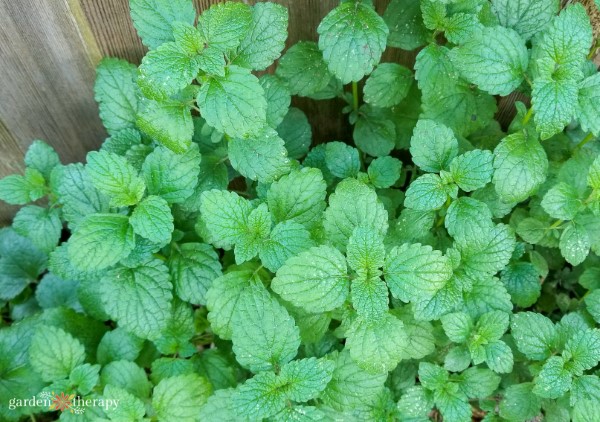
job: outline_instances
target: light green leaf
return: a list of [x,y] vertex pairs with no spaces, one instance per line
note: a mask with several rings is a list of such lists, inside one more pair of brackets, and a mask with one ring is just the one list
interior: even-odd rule
[[60,160],[58,155],[52,147],[43,141],[39,140],[34,140],[29,146],[25,155],[24,160],[26,167],[34,169],[41,173],[47,181],[50,181],[50,176],[53,169],[60,165]]
[[369,372],[378,373],[385,373],[394,369],[402,358],[404,348],[408,340],[403,323],[393,315],[387,313],[377,320],[368,320],[362,317],[357,317],[352,323],[347,332],[346,346],[350,352],[352,359],[363,369]]
[[207,10],[202,13],[198,20],[198,26],[208,44],[223,51],[235,49],[248,34],[253,22],[252,9],[246,4],[234,2],[227,2],[214,4]]
[[191,0],[130,0],[131,17],[135,27],[144,44],[151,49],[156,48],[165,42],[174,41],[172,24],[178,21],[185,22],[189,24],[193,24],[196,16],[196,12]]
[[486,27],[473,33],[462,44],[451,51],[451,59],[463,77],[470,82],[478,86],[482,90],[494,95],[506,96],[520,86],[528,65],[528,52],[524,41],[516,31],[499,26],[494,27]]
[[261,283],[254,283],[239,299],[232,321],[232,332],[233,350],[240,365],[254,372],[270,370],[276,367],[280,367],[295,357],[300,343],[299,330],[285,308],[278,303],[269,293]]
[[191,84],[198,74],[200,67],[198,62],[193,55],[182,49],[178,43],[172,42],[161,44],[158,48],[147,53],[142,60],[140,67],[137,81],[142,93],[148,98],[159,101],[166,100]]
[[81,221],[76,230],[69,239],[69,257],[73,265],[80,269],[89,271],[102,269],[112,266],[122,259],[127,257],[135,245],[134,231],[130,225],[127,216],[116,214],[93,214]]
[[442,207],[448,198],[448,190],[442,179],[436,174],[423,174],[410,184],[405,193],[404,205],[408,208],[420,211],[430,211],[438,209]]
[[575,377],[572,384],[570,401],[571,405],[575,404],[582,400],[594,400],[597,402],[600,398],[600,378],[595,375],[582,375],[584,376]]
[[366,320],[373,321],[380,319],[389,309],[388,302],[388,288],[385,282],[379,276],[369,278],[361,277],[352,280],[351,285],[352,304],[358,315]]
[[277,271],[277,276],[272,280],[271,288],[285,300],[310,312],[322,312],[334,310],[343,304],[348,296],[349,284],[345,258],[339,251],[332,247],[323,245],[311,249],[287,260],[283,266]]
[[514,315],[511,324],[511,332],[519,351],[524,354],[530,359],[535,360],[543,360],[550,356],[556,346],[557,334],[554,324],[547,318],[540,314],[532,312],[522,312]]
[[99,375],[100,365],[90,365],[89,363],[85,363],[74,368],[69,375],[69,380],[71,383],[77,390],[81,394],[89,394],[98,383],[99,379]]
[[334,141],[335,142],[330,142],[325,145],[325,160],[328,168],[334,176],[341,178],[356,177],[360,169],[360,160],[358,150],[342,142]]
[[287,398],[296,402],[306,402],[317,397],[320,392],[324,390],[331,379],[336,365],[330,360],[312,358],[304,359],[291,361],[282,368],[279,376],[284,380],[287,386],[286,393]]
[[320,170],[312,168],[304,168],[299,170],[294,170],[290,173],[281,177],[278,181],[272,183],[267,193],[267,201],[269,209],[275,222],[280,222],[292,220],[310,229],[317,223],[321,221],[322,215],[326,205],[325,200],[327,187]]
[[[121,130],[135,127],[138,109],[138,101],[139,89],[137,83],[137,70],[135,66],[124,60],[113,58],[104,58],[99,64],[96,70],[96,78],[94,87],[95,99],[99,105],[99,112],[102,122],[110,134],[115,134]],[[158,0],[138,0],[132,2],[132,6],[135,10],[136,5]]]
[[367,171],[369,178],[369,180],[375,188],[383,189],[391,187],[400,177],[402,162],[395,158],[388,156],[377,158],[371,162]]
[[570,222],[563,231],[560,238],[559,246],[562,256],[572,265],[579,265],[585,260],[589,253],[591,245],[591,240],[584,226],[574,222]]
[[491,152],[487,150],[472,150],[456,157],[450,164],[450,172],[453,180],[464,192],[470,192],[481,188],[491,181],[494,169],[493,166],[493,156]]
[[176,101],[171,101],[159,102],[151,100],[147,100],[142,103],[140,112],[137,118],[137,124],[140,130],[153,139],[176,153],[182,153],[188,150],[191,143],[194,128],[191,113],[188,106]]
[[159,420],[167,422],[192,422],[197,420],[200,409],[206,402],[212,391],[211,385],[206,379],[195,374],[187,374],[163,379],[154,389],[152,401],[152,405]]
[[369,104],[375,107],[391,107],[398,104],[407,96],[413,81],[413,76],[411,71],[405,67],[395,63],[380,63],[366,81],[364,89],[364,101]]
[[44,208],[33,205],[29,205],[22,208],[18,211],[13,220],[13,229],[18,233],[30,239],[32,243],[42,251],[49,252],[53,250],[57,245],[61,236],[62,226],[59,209],[55,208]]
[[129,361],[121,360],[112,362],[104,366],[101,372],[101,385],[111,385],[125,390],[139,398],[145,399],[150,395],[151,385],[147,378],[147,375],[143,368],[134,363]]
[[495,274],[507,265],[511,257],[515,247],[515,237],[511,228],[507,225],[499,224],[492,228],[480,233],[478,237],[472,238],[464,238],[456,237],[455,244],[461,255],[461,268],[465,271],[467,275],[476,278],[483,276],[490,276]]
[[169,205],[165,199],[157,196],[149,196],[140,203],[135,209],[130,218],[130,223],[133,228],[135,233],[149,240],[154,243],[161,245],[165,245],[170,242],[172,233],[174,229],[173,218]]
[[235,138],[230,141],[228,147],[228,151],[229,157],[232,167],[244,176],[252,180],[257,180],[264,183],[272,182],[290,171],[290,161],[287,156],[287,152],[284,145],[284,141],[278,136],[276,131],[270,127],[266,127],[261,132],[246,139]]
[[136,421],[142,420],[146,412],[143,401],[121,388],[109,384],[105,386],[103,395],[102,395],[105,400],[112,400],[114,401],[118,400],[118,406],[114,407],[108,407],[104,410],[109,419],[117,421],[121,420]]
[[569,339],[566,344],[563,353],[563,357],[566,362],[564,367],[577,377],[583,375],[583,372],[596,366],[600,360],[600,332],[597,330],[583,330],[577,332],[574,336]]
[[596,136],[600,136],[600,106],[600,74],[598,73],[588,77],[579,83],[578,102],[576,114],[581,124],[583,130],[591,132]]
[[582,201],[578,198],[577,191],[566,183],[561,182],[554,186],[545,194],[541,204],[542,208],[553,218],[564,220],[572,220],[583,207]]
[[[244,138],[259,135],[266,124],[266,117],[267,103],[264,95],[264,91],[256,77],[250,73],[250,70],[232,65],[227,68],[225,76],[214,76],[202,85],[197,100],[203,117],[210,126],[234,138]],[[237,116],[232,120],[230,116]],[[240,3],[227,3],[231,5]]]
[[275,74],[284,80],[292,95],[307,96],[315,94],[325,89],[332,77],[323,58],[322,54],[316,43],[307,41],[300,41],[289,48],[279,61]]
[[206,293],[212,284],[214,279],[221,276],[221,264],[216,253],[212,247],[208,245],[200,243],[185,243],[180,245],[178,249],[174,249],[170,258],[169,267],[176,293],[181,299],[196,305],[206,305]]
[[214,76],[225,77],[225,71],[226,63],[223,51],[218,48],[211,45],[205,48],[195,59],[198,64],[199,68],[209,76]]
[[350,267],[357,272],[359,277],[367,280],[373,277],[377,277],[382,273],[379,269],[383,266],[385,258],[385,249],[382,236],[373,229],[360,227],[354,229],[347,246],[347,260]]
[[420,6],[420,2],[416,2],[411,0],[392,0],[387,7],[383,15],[384,20],[388,26],[389,30],[389,34],[387,42],[388,46],[400,48],[404,50],[412,50],[426,44],[428,32],[422,21],[422,15]]
[[285,41],[287,37],[288,17],[288,12],[286,8],[280,5],[272,3],[257,3],[252,8],[252,22],[250,25],[248,33],[241,43],[232,62],[234,64],[256,70],[264,70],[278,58],[285,45]]
[[419,120],[414,130],[411,140],[410,152],[415,163],[418,166],[423,170],[429,172],[438,172],[443,169],[447,169],[451,162],[458,153],[458,143],[451,129],[443,125],[432,120]]
[[445,19],[443,25],[445,37],[452,43],[460,45],[470,43],[476,38],[482,37],[481,36],[482,31],[486,30],[489,25],[482,26],[483,20],[478,15],[470,13],[455,13]]
[[470,197],[464,196],[454,200],[448,208],[444,222],[449,234],[455,238],[473,238],[483,232],[490,230],[493,226],[492,217],[492,213],[486,204]]
[[456,343],[463,343],[467,341],[473,329],[473,322],[469,315],[463,312],[457,312],[444,315],[441,319],[443,330],[450,340]]
[[419,380],[422,386],[427,389],[433,391],[442,389],[448,381],[449,375],[447,371],[440,367],[432,363],[428,362],[419,362],[418,376]]
[[506,312],[512,312],[513,306],[510,300],[510,296],[501,282],[496,278],[483,278],[473,280],[471,290],[463,293],[464,300],[464,304],[470,316],[475,318],[486,312],[494,310],[500,310]]
[[600,417],[600,413],[597,406],[597,401],[593,400],[586,399],[579,402],[575,405],[573,410],[572,417],[573,422],[593,422]]
[[365,228],[370,228],[384,237],[388,229],[387,214],[375,191],[364,184],[354,179],[347,179],[338,184],[335,191],[329,198],[329,206],[326,211],[323,224],[327,238],[339,249],[345,250],[347,242],[355,228],[361,226]]
[[24,176],[13,174],[0,179],[0,199],[11,205],[21,205],[38,200],[47,194],[46,190],[44,177],[39,171],[32,168],[27,168]]
[[585,296],[584,301],[585,299],[586,308],[592,316],[596,322],[600,322],[600,288],[590,292]]
[[460,372],[464,370],[470,366],[472,360],[470,352],[466,346],[454,346],[449,350],[444,359],[444,368],[449,371],[456,372]]
[[218,247],[229,248],[240,240],[248,224],[248,218],[252,210],[251,203],[234,192],[215,190],[203,192],[200,204],[201,220],[204,224],[211,238],[210,241]]
[[196,55],[204,49],[204,40],[202,35],[198,29],[193,25],[187,22],[177,21],[172,24],[173,30],[173,37],[176,43],[182,51],[192,56]]
[[572,375],[565,367],[565,360],[559,356],[551,356],[546,362],[542,368],[542,369],[534,381],[535,385],[533,391],[535,394],[543,398],[555,399],[560,397],[570,389],[572,381]]
[[122,328],[117,328],[113,330],[106,332],[98,345],[96,356],[98,363],[105,365],[112,361],[125,360],[134,361],[139,355],[143,346],[143,340],[132,334]]
[[236,416],[242,420],[249,418],[256,420],[261,420],[273,416],[286,407],[286,396],[285,391],[287,386],[285,381],[272,372],[261,372],[249,379],[236,390],[232,394],[231,400],[233,409]]
[[267,103],[266,119],[269,126],[277,129],[288,113],[291,100],[291,96],[288,89],[280,78],[274,75],[266,74],[259,78],[260,83],[264,90]]
[[521,132],[517,132],[504,138],[494,151],[494,171],[493,181],[497,193],[503,202],[520,202],[528,198],[545,180],[548,167],[548,161],[545,151],[537,140],[528,136]]
[[141,338],[154,339],[160,337],[161,331],[165,329],[169,321],[171,314],[172,285],[169,279],[167,267],[158,260],[152,260],[134,268],[119,267],[109,271],[101,280],[101,287],[104,310],[122,327]]
[[314,242],[310,237],[310,232],[303,226],[295,221],[285,221],[276,225],[271,232],[268,239],[262,241],[259,250],[259,256],[263,265],[272,272],[276,272],[289,258],[297,255],[315,246]]
[[147,186],[149,194],[159,196],[166,200],[169,204],[176,203],[180,203],[192,195],[198,182],[198,176],[201,159],[197,146],[194,145],[183,154],[177,154],[166,148],[158,147],[146,157],[142,169],[142,173]]
[[526,262],[517,262],[508,266],[502,271],[501,280],[504,285],[511,296],[511,300],[518,306],[525,308],[534,304],[540,296],[541,290],[540,276],[537,269],[533,264]]
[[546,27],[559,10],[559,0],[524,0],[520,1],[502,0],[492,0],[492,5],[493,11],[502,26],[513,29],[519,33],[526,41]]
[[490,369],[497,373],[511,373],[513,369],[513,354],[511,349],[504,341],[498,340],[494,340],[485,346],[485,361]]
[[266,204],[262,204],[250,212],[248,216],[247,224],[241,233],[235,247],[235,255],[236,263],[240,264],[253,258],[257,255],[265,241],[267,240],[271,230],[271,216],[267,208]]
[[485,368],[471,367],[462,373],[459,377],[459,388],[468,398],[485,398],[491,396],[498,387],[501,380],[500,376],[490,370]]
[[416,418],[420,417],[423,418],[427,418],[433,406],[433,400],[422,386],[413,386],[404,391],[398,402],[398,409],[402,416]]
[[542,78],[538,78],[533,82],[532,101],[532,105],[534,112],[534,120],[538,131],[542,140],[547,139],[556,134],[563,131],[564,127],[571,122],[575,115],[577,104],[577,82],[572,79],[568,79],[564,78],[557,80]]
[[589,169],[587,180],[588,185],[594,189],[600,190],[600,154],[593,162]]
[[508,387],[505,392],[504,397],[499,406],[500,414],[503,418],[510,420],[528,420],[535,417],[540,413],[541,403],[541,398],[540,398],[532,392],[533,384],[528,382],[526,383],[518,384],[514,384]]
[[452,275],[452,267],[448,258],[442,255],[440,251],[434,250],[429,246],[418,244],[405,244],[391,250],[386,258],[384,268],[385,279],[393,296],[405,302],[412,301],[422,297],[430,297],[443,287]]
[[45,381],[50,382],[59,380],[68,377],[72,370],[83,363],[85,359],[85,350],[83,345],[76,339],[69,334],[58,327],[41,325],[35,332],[31,340],[31,345],[29,349],[29,357],[31,365],[42,377]]
[[319,47],[323,52],[323,56],[328,65],[330,71],[344,84],[359,80],[365,75],[370,73],[374,66],[378,63],[385,48],[389,29],[383,20],[372,7],[366,4],[349,2],[341,4],[330,12],[322,20],[317,30],[319,37]]

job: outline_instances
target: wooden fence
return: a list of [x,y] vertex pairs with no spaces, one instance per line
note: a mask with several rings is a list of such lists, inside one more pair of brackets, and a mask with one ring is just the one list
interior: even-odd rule
[[[131,23],[127,0],[0,0],[0,139],[0,177],[22,170],[23,154],[33,139],[42,139],[55,147],[64,163],[83,160],[87,151],[97,148],[106,136],[97,114],[97,107],[93,98],[93,85],[95,77],[95,66],[103,56],[116,56],[138,64],[145,51]],[[326,13],[338,4],[340,0],[275,0],[289,9],[290,21],[290,33],[288,45],[300,40],[316,40],[315,28]],[[320,102],[304,99],[295,99],[295,104],[308,114],[316,139],[348,139],[349,133],[345,117],[339,114],[340,104],[335,100]],[[390,48],[383,60],[395,60],[410,66],[414,61],[414,54]],[[0,223],[7,223],[16,209],[0,202]],[[202,11],[219,0],[195,0],[197,10]],[[376,7],[381,14],[390,0],[375,0]],[[503,109],[503,115],[512,113]]]

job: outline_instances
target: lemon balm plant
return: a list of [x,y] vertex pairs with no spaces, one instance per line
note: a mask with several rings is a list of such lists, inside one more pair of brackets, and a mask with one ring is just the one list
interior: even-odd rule
[[[367,0],[342,1],[318,25],[318,42],[301,41],[284,51],[288,24],[287,9],[274,3],[217,3],[198,16],[190,0],[131,0],[131,18],[148,51],[138,68],[122,60],[108,57],[98,65],[95,95],[109,136],[97,152],[89,152],[85,164],[61,164],[53,148],[36,140],[25,155],[26,172],[0,180],[0,199],[22,206],[11,227],[0,230],[0,295],[4,326],[0,332],[0,416],[7,422],[49,411],[43,407],[15,406],[16,400],[62,393],[119,405],[65,409],[48,417],[87,421],[452,421],[600,420],[600,377],[600,148],[594,141],[600,134],[600,76],[590,59],[596,50],[588,15],[579,3],[559,10],[558,0],[392,0],[381,17]],[[353,140],[313,142],[307,116],[289,103],[292,95],[321,99],[342,98],[353,130]],[[515,92],[530,99],[530,107],[516,102],[517,115],[506,129],[494,119],[499,98]],[[419,49],[414,69],[380,61],[385,48]],[[277,60],[274,73],[262,73]]]

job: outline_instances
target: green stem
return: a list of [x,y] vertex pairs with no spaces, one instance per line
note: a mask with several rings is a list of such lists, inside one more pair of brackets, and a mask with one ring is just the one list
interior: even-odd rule
[[560,220],[560,219],[556,221],[546,230],[552,230],[559,227],[563,222],[563,220]]
[[588,133],[576,146],[574,149],[574,152],[578,151],[580,149],[589,142],[594,139],[594,135],[592,133]]
[[522,121],[522,124],[525,125],[528,123],[533,115],[533,108],[531,107],[527,112]]
[[358,111],[359,105],[358,90],[358,86],[357,82],[352,82],[353,105],[353,107],[354,111]]

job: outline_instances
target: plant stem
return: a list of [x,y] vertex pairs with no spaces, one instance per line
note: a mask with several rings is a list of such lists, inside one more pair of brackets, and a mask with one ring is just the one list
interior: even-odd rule
[[556,228],[562,224],[563,222],[563,220],[560,220],[560,219],[556,221],[546,230],[552,230]]
[[593,133],[588,133],[575,147],[573,152],[575,152],[582,148],[583,146],[593,139],[594,139],[594,137]]
[[525,125],[528,123],[533,115],[533,109],[531,106],[527,112],[522,121],[522,124]]
[[358,90],[358,86],[357,82],[352,82],[353,105],[353,107],[354,111],[358,111],[359,105]]

